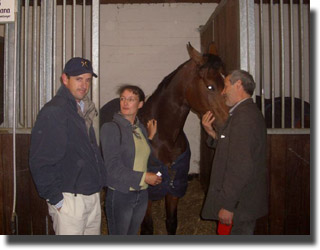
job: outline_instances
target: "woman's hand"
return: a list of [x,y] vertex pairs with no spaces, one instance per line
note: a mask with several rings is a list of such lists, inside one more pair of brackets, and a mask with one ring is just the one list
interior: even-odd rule
[[152,140],[157,131],[157,120],[153,119],[152,119],[147,122],[148,138],[150,140]]
[[145,182],[148,184],[154,186],[160,184],[162,181],[162,177],[158,176],[155,173],[149,172],[146,173]]
[[215,118],[212,113],[211,111],[207,111],[203,116],[202,119],[202,123],[203,127],[208,134],[215,139],[217,139],[217,136],[215,131],[212,126],[213,122],[214,122]]

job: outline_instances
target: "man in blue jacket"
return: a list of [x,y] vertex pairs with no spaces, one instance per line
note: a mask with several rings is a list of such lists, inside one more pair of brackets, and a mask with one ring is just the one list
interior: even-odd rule
[[35,125],[32,131],[30,153],[30,169],[40,197],[46,199],[53,222],[54,231],[58,235],[100,235],[101,221],[100,189],[105,185],[106,175],[100,151],[97,144],[92,122],[97,113],[94,103],[87,96],[93,78],[98,76],[93,72],[91,61],[77,57],[69,60],[66,64],[61,78],[63,83],[55,96],[39,112]]

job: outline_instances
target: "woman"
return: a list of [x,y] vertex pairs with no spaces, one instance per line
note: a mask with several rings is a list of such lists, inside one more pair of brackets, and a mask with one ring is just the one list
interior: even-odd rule
[[156,185],[162,182],[162,178],[154,173],[147,172],[147,164],[151,149],[148,139],[152,139],[156,131],[157,124],[155,120],[148,121],[148,126],[149,138],[147,135],[147,131],[137,118],[137,112],[143,106],[145,97],[144,93],[139,87],[131,85],[121,86],[118,92],[120,96],[120,112],[115,114],[112,122],[105,123],[101,129],[101,143],[105,164],[107,171],[107,182],[108,188],[106,198],[106,211],[108,224],[109,235],[129,235],[138,234],[140,226],[144,217],[147,208],[148,198],[147,189],[148,185]]

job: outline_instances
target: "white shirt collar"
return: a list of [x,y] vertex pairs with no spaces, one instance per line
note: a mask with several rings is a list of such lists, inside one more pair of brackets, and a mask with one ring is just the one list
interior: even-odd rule
[[77,102],[80,107],[81,111],[84,112],[84,108],[85,104],[83,100],[80,100],[80,102]]
[[241,103],[250,98],[252,97],[248,97],[248,98],[243,99],[237,103],[229,110],[229,114],[230,114],[234,111],[236,107],[240,105]]

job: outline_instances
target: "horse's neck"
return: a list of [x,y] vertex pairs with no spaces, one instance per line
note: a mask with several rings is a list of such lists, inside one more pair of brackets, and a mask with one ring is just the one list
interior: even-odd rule
[[153,118],[157,120],[157,132],[152,142],[155,156],[167,166],[171,166],[174,161],[186,150],[187,142],[183,133],[182,133],[185,122],[190,110],[189,106],[184,103],[184,98],[181,98],[181,93],[178,95],[172,89],[168,89],[160,94],[154,93],[146,103],[145,108],[143,111],[143,115],[144,123]]
[[190,111],[190,107],[186,104],[183,97],[183,93],[176,93],[176,90],[181,88],[176,88],[170,89],[170,87],[160,93],[154,93],[147,102],[145,107],[150,110],[145,110],[147,115],[146,115],[148,120],[154,118],[158,120],[158,134],[160,140],[168,140],[168,142],[173,143],[175,142],[179,134],[182,130],[185,123],[187,117]]

